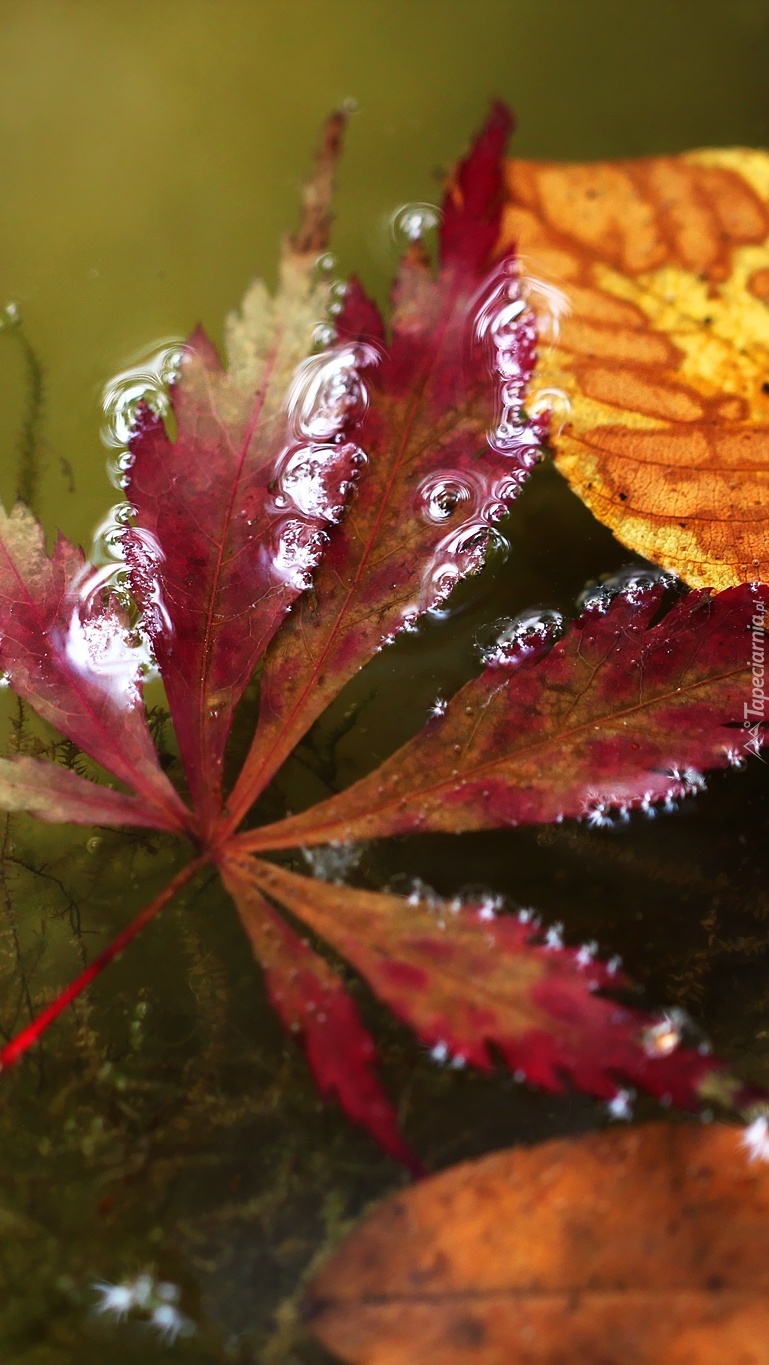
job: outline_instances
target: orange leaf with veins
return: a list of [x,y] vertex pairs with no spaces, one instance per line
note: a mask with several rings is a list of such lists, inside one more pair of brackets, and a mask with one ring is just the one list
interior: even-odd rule
[[[769,158],[756,150],[723,149],[623,162],[572,165],[511,161],[507,167],[508,204],[503,221],[502,246],[515,242],[530,275],[565,292],[571,308],[541,353],[538,377],[542,390],[564,390],[572,408],[560,432],[558,404],[554,402],[551,437],[556,465],[591,511],[634,551],[673,570],[692,585],[720,588],[769,577]],[[531,295],[546,328],[553,302],[541,288]]]

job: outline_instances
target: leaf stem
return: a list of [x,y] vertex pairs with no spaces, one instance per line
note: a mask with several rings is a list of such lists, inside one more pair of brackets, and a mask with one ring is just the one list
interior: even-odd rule
[[30,1024],[0,1050],[0,1072],[7,1070],[17,1063],[30,1047],[34,1045],[48,1027],[101,973],[107,965],[116,958],[150,920],[154,918],[176,894],[210,858],[207,853],[198,857],[181,870],[167,885],[116,937]]

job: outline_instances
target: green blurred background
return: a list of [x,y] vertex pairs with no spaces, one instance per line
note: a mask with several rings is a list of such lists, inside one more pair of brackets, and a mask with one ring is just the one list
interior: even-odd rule
[[[359,102],[341,172],[335,246],[343,271],[356,267],[380,291],[392,265],[386,218],[402,202],[435,198],[437,174],[462,150],[493,94],[508,100],[518,115],[517,153],[558,158],[592,158],[679,150],[692,145],[769,142],[769,8],[763,0],[649,0],[633,5],[601,0],[230,0],[0,0],[0,301],[17,300],[45,373],[48,464],[44,509],[72,535],[84,538],[111,493],[102,475],[99,396],[105,380],[157,340],[185,334],[200,319],[215,335],[253,273],[273,273],[278,237],[295,219],[297,194],[322,119],[332,106],[349,97]],[[21,400],[15,347],[0,348],[0,451],[12,449]],[[73,470],[76,494],[69,495],[58,463],[64,457]]]

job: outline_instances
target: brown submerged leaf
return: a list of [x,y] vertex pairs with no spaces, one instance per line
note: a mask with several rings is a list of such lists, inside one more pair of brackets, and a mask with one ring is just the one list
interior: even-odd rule
[[769,1165],[751,1161],[736,1130],[721,1126],[704,1129],[657,1124],[498,1153],[449,1170],[386,1202],[352,1235],[314,1281],[305,1307],[314,1335],[350,1365],[655,1365],[764,1365],[769,1359]]
[[[561,402],[554,400],[551,438],[557,465],[581,500],[629,547],[698,586],[720,588],[769,577],[769,305],[769,156],[756,150],[699,150],[682,156],[580,165],[510,161],[507,170],[508,207],[503,221],[502,250],[515,242],[528,272],[566,295],[571,309],[549,351],[542,347],[537,378],[541,391],[563,390],[572,410],[559,432]],[[546,290],[531,294],[546,324],[553,307]]]

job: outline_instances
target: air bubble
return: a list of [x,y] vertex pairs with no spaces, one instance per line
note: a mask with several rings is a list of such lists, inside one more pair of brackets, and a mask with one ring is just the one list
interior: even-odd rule
[[316,325],[312,332],[312,342],[314,347],[320,350],[326,350],[332,346],[336,340],[336,333],[333,326],[324,322]]
[[614,1096],[606,1102],[606,1110],[609,1118],[618,1121],[630,1121],[633,1116],[632,1102],[635,1097],[634,1092],[628,1089],[618,1089]]
[[291,449],[279,473],[279,492],[274,498],[275,507],[286,507],[290,501],[294,508],[309,518],[319,519],[334,524],[342,515],[350,483],[341,476],[349,461],[349,447],[332,447],[320,445],[309,445]]
[[416,202],[401,206],[390,218],[390,234],[397,245],[401,246],[410,244],[420,240],[429,232],[437,228],[441,220],[440,209],[429,203]]
[[9,330],[19,326],[22,320],[19,305],[14,301],[9,301],[3,308],[0,314],[0,331],[5,330]]
[[178,378],[184,353],[184,346],[179,340],[170,339],[154,349],[147,359],[118,373],[105,387],[102,394],[102,403],[105,419],[101,434],[104,444],[113,449],[126,448],[134,432],[138,410],[141,404],[147,404],[159,417],[166,417],[170,407],[168,389]]
[[385,889],[390,893],[403,898],[409,907],[435,910],[443,903],[434,888],[420,878],[398,873],[387,884]]
[[528,400],[526,405],[529,416],[536,419],[543,418],[547,420],[548,432],[550,436],[558,436],[569,419],[571,414],[571,401],[568,396],[563,390],[556,388],[547,388],[539,391]]
[[647,1056],[655,1058],[667,1057],[679,1047],[682,1041],[684,1032],[689,1023],[688,1016],[681,1009],[672,1009],[665,1012],[657,1023],[648,1027],[641,1035],[641,1044]]
[[366,342],[355,345],[340,345],[310,357],[297,367],[289,392],[286,405],[290,429],[297,441],[309,440],[328,441],[363,420],[368,403],[367,391],[361,377],[361,370],[378,361],[377,349]]
[[457,510],[469,504],[476,505],[479,498],[479,488],[468,478],[462,474],[432,474],[422,481],[418,489],[416,501],[419,513],[424,521],[433,524],[439,524],[450,519]]
[[526,274],[521,280],[521,290],[524,297],[536,314],[538,334],[540,338],[555,345],[559,340],[562,322],[571,313],[571,305],[567,295],[558,287],[551,283]]

